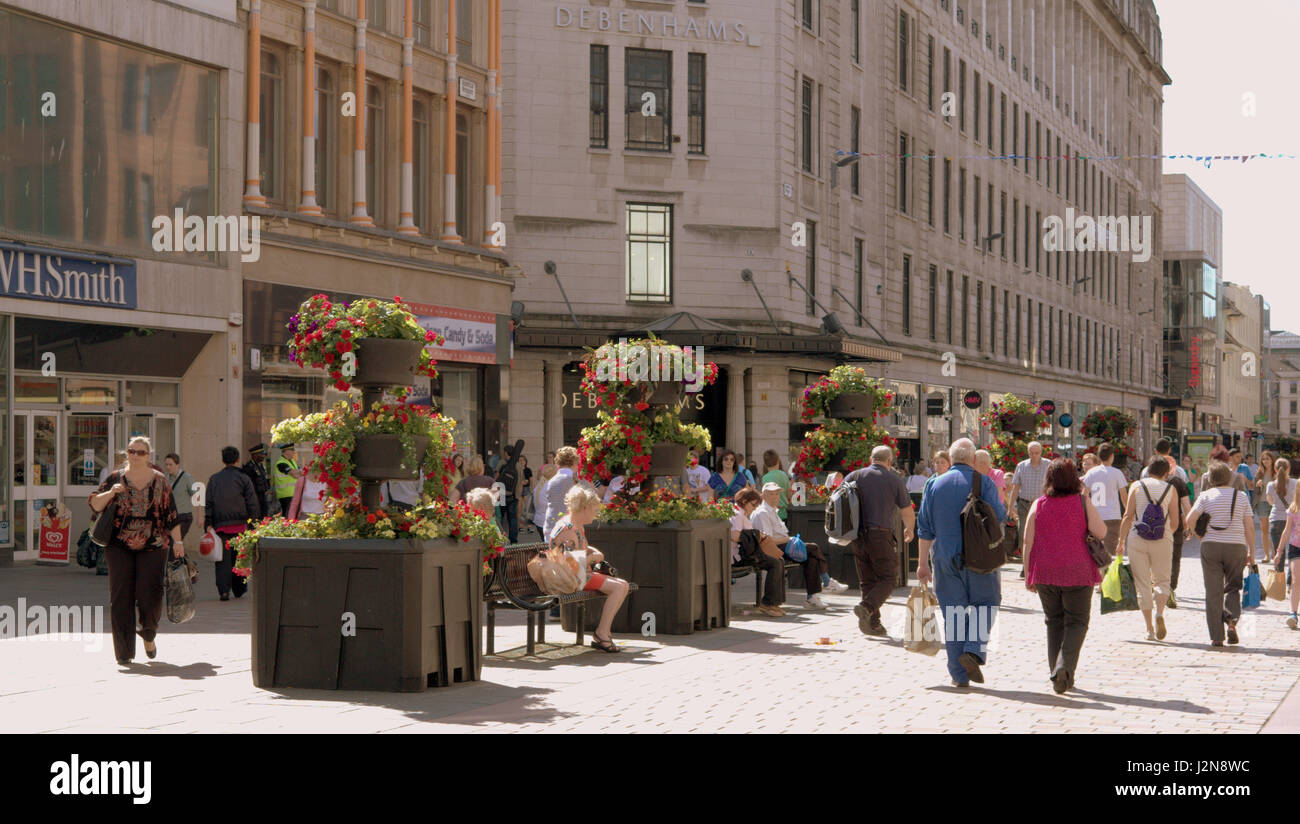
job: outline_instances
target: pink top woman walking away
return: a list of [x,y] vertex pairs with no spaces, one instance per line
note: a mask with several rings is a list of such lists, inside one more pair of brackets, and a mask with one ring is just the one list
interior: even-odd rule
[[1073,586],[1094,586],[1101,581],[1101,572],[1092,560],[1086,545],[1087,520],[1084,501],[1079,495],[1051,496],[1043,495],[1036,502],[1037,512],[1035,533],[1027,567],[1026,584],[1030,586],[1045,585],[1068,587]]

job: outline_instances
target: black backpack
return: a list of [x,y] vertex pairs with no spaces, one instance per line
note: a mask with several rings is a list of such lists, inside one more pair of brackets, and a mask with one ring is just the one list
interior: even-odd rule
[[1005,564],[1007,559],[1003,541],[1003,529],[993,507],[981,497],[981,473],[972,470],[971,489],[966,503],[961,512],[963,555],[965,567],[972,572],[983,574],[993,572]]

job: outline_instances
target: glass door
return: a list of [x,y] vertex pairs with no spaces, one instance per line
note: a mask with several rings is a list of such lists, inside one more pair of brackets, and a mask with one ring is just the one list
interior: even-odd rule
[[14,450],[14,517],[11,525],[16,560],[36,559],[39,548],[39,513],[49,500],[58,500],[60,487],[58,448],[58,428],[59,416],[57,412],[20,411],[13,414]]

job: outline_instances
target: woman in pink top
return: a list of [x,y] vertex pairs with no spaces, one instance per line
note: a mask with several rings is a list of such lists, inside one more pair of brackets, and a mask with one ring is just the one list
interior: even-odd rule
[[1086,494],[1073,463],[1057,457],[1047,469],[1043,495],[1032,504],[1026,521],[1025,547],[1026,589],[1038,593],[1046,616],[1048,656],[1054,690],[1059,694],[1072,687],[1079,657],[1088,626],[1093,588],[1101,579],[1101,573],[1092,560],[1085,541],[1086,532],[1103,540],[1108,529],[1099,512]]

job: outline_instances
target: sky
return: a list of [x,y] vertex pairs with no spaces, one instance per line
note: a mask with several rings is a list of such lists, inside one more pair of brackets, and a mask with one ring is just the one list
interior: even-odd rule
[[[1190,160],[1163,161],[1163,173],[1187,173],[1223,210],[1223,279],[1250,287],[1271,305],[1273,328],[1300,332],[1300,265],[1295,254],[1286,253],[1300,237],[1300,54],[1300,0],[1154,0],[1163,36],[1165,70],[1173,82],[1164,89],[1162,154],[1226,155],[1259,153],[1296,155],[1296,159],[1256,160],[1243,163],[1215,162],[1209,169]],[[1243,95],[1254,94],[1255,116],[1243,113]]]

